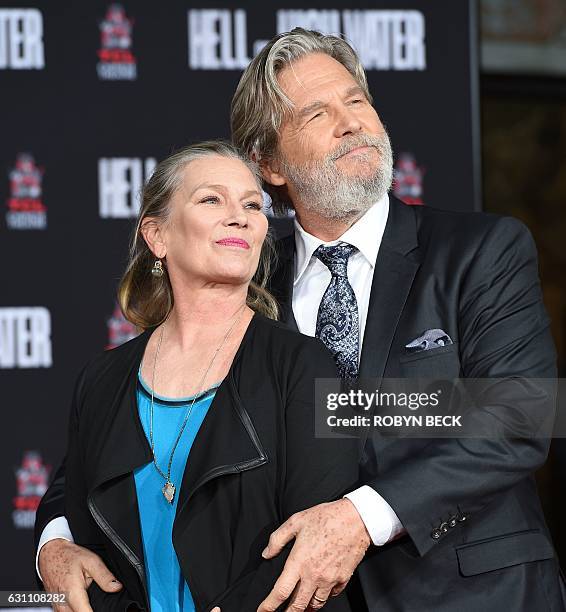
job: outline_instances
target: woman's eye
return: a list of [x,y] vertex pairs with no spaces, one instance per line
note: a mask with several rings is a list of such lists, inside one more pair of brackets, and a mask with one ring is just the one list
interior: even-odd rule
[[214,204],[219,202],[220,201],[218,197],[216,196],[209,196],[205,198],[204,198],[199,201],[199,203],[204,203],[202,204],[210,203]]
[[262,205],[256,202],[248,202],[245,206],[246,208],[250,208],[254,210],[260,210],[264,207]]

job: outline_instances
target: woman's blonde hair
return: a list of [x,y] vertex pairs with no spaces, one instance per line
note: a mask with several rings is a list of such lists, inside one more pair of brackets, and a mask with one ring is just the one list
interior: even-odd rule
[[[206,141],[183,148],[160,162],[143,188],[141,196],[141,205],[131,242],[128,263],[118,288],[118,301],[126,319],[141,329],[151,328],[163,322],[169,314],[174,304],[172,289],[165,265],[163,274],[160,278],[152,275],[151,270],[156,259],[141,234],[142,223],[149,216],[165,224],[169,221],[171,211],[170,200],[182,182],[182,170],[194,160],[210,156],[219,156],[239,160],[249,168],[260,187],[260,178],[256,164],[241,155],[232,144],[222,141]],[[268,233],[262,247],[258,268],[248,288],[247,305],[255,311],[273,319],[278,319],[278,307],[276,301],[266,288],[275,251],[272,236]]]
[[[299,59],[309,54],[320,53],[328,55],[343,65],[353,77],[370,103],[372,102],[363,65],[353,48],[342,38],[296,27],[290,32],[282,33],[272,39],[254,58],[243,73],[232,100],[231,109],[231,121],[232,141],[242,153],[258,162],[273,159],[277,155],[279,130],[283,120],[293,111],[293,105],[280,86],[277,77],[281,71]],[[271,195],[273,208],[276,213],[284,213],[292,207],[285,190],[265,183],[263,188]]]

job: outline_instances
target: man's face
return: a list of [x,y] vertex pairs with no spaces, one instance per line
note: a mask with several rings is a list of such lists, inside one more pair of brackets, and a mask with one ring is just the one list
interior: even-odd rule
[[[280,132],[279,149],[287,161],[296,166],[316,160],[321,160],[338,149],[344,141],[358,134],[380,135],[386,133],[376,112],[353,77],[343,65],[326,54],[317,53],[308,55],[282,70],[278,77],[279,84],[294,106],[293,116],[282,125]],[[377,150],[366,147],[357,149],[338,158],[335,163],[342,172],[355,175],[379,165]],[[360,164],[362,158],[366,163]]]
[[281,71],[277,79],[294,106],[292,116],[285,120],[281,127],[276,161],[271,165],[277,169],[268,179],[275,184],[285,185],[298,213],[308,209],[329,218],[344,220],[359,216],[386,193],[391,183],[392,159],[388,136],[376,112],[353,77],[342,64],[324,53],[307,55]]

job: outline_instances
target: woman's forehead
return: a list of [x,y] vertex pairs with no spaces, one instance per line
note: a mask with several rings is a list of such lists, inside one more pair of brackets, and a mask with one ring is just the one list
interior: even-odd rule
[[218,156],[209,156],[211,157],[200,158],[191,162],[184,168],[183,175],[183,189],[193,192],[200,186],[223,186],[227,189],[233,188],[260,189],[259,181],[250,168],[242,161],[238,159]]
[[216,155],[199,158],[192,161],[185,166],[183,174],[183,178],[185,182],[192,182],[206,180],[213,180],[220,183],[237,178],[242,181],[248,181],[255,182],[255,179],[250,169],[244,162],[239,159]]

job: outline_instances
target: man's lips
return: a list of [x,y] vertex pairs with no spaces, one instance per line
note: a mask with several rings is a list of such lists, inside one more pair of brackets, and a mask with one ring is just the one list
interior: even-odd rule
[[372,149],[373,147],[369,145],[360,145],[362,146],[354,147],[354,148],[339,156],[337,159],[347,156],[351,154],[366,152],[366,150]]
[[233,237],[229,237],[216,241],[216,243],[225,246],[233,246],[246,249],[250,248],[249,244],[244,239]]

